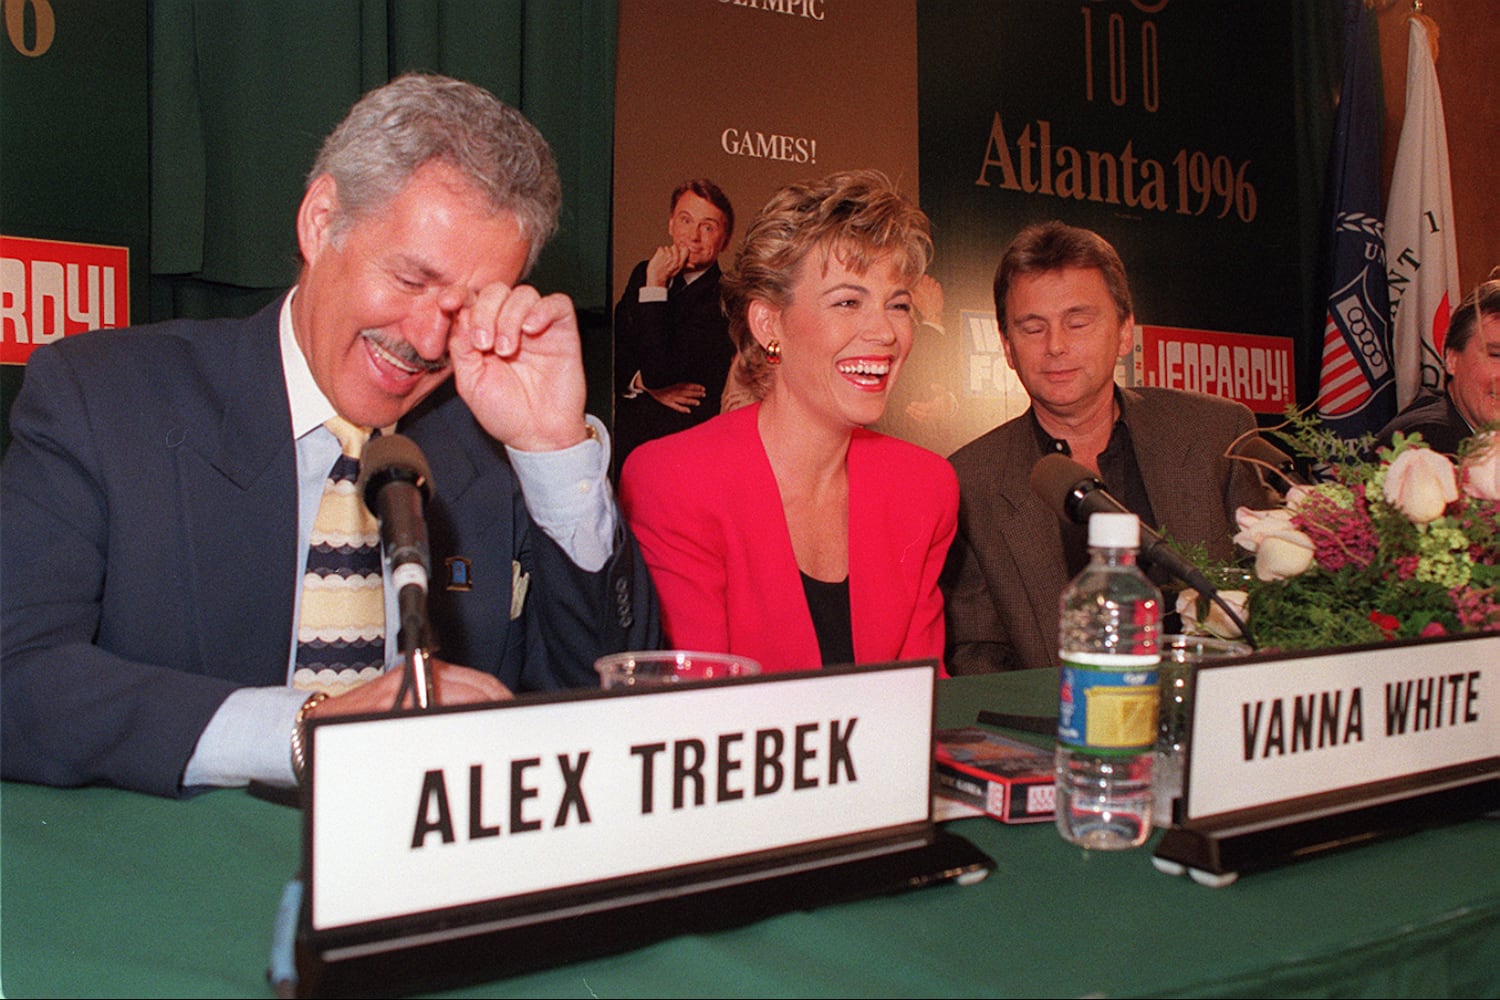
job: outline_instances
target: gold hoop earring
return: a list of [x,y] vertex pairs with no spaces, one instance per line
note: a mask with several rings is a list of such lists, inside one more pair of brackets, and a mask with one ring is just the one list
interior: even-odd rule
[[773,338],[764,347],[768,363],[772,365],[779,365],[781,362],[781,346],[779,340]]

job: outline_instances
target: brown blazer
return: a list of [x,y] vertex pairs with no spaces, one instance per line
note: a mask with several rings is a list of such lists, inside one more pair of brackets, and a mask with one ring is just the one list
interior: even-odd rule
[[[950,456],[960,482],[959,528],[944,578],[947,622],[947,667],[953,675],[1058,665],[1058,600],[1068,581],[1056,514],[1030,490],[1029,474],[1041,455],[1028,412],[983,435]],[[1120,389],[1123,413],[1158,529],[1180,545],[1204,544],[1214,559],[1233,559],[1234,512],[1239,505],[1267,509],[1275,502],[1250,464],[1225,457],[1232,440],[1255,426],[1253,414],[1241,403],[1201,394],[1157,388]]]

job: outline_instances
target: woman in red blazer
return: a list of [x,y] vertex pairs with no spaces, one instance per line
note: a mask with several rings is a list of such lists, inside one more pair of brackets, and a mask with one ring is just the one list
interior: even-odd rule
[[941,657],[944,635],[939,575],[955,532],[958,491],[951,465],[930,451],[863,429],[881,416],[915,333],[912,288],[928,267],[932,249],[927,218],[876,171],[855,171],[788,186],[773,196],[750,227],[737,261],[721,280],[725,307],[736,348],[739,385],[757,402],[638,448],[627,460],[621,479],[621,501],[659,591],[666,642],[676,648],[734,652],[758,660],[767,671],[815,668],[827,664]]

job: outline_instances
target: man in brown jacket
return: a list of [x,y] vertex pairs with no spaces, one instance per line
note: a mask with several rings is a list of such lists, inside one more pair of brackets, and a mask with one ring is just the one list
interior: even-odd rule
[[953,453],[961,494],[959,529],[945,576],[948,669],[954,674],[1058,666],[1058,599],[1067,582],[1087,562],[1086,527],[1064,522],[1031,489],[1028,476],[1043,454],[1064,453],[1099,477],[1119,501],[1179,545],[1203,544],[1216,559],[1233,556],[1234,510],[1239,506],[1268,507],[1274,502],[1251,465],[1225,457],[1232,442],[1255,427],[1254,415],[1241,403],[1202,394],[1155,388],[1125,389],[1114,385],[1115,361],[1131,351],[1134,317],[1124,266],[1114,248],[1096,233],[1052,222],[1025,228],[1004,252],[993,287],[1005,356],[1033,401],[1029,410]]

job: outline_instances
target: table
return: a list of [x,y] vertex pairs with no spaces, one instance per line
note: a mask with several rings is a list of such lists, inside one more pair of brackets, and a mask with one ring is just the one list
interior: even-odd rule
[[[1500,995],[1500,821],[1481,819],[1395,838],[1243,878],[1229,888],[1213,890],[1154,871],[1147,850],[1116,854],[1087,853],[1060,841],[1050,824],[1007,826],[983,818],[958,821],[952,828],[996,858],[997,870],[978,886],[946,886],[787,914],[734,930],[682,936],[630,952],[491,983],[451,995],[575,997],[652,996],[1244,996],[1309,995],[1378,996]],[[0,989],[9,997],[48,995],[270,996],[264,977],[272,920],[285,881],[298,863],[300,817],[295,811],[225,789],[180,802],[103,788],[62,790],[12,783],[0,786]],[[1036,672],[945,680],[940,686],[939,724],[971,723],[978,708],[1035,713],[1053,707],[1055,673]]]

